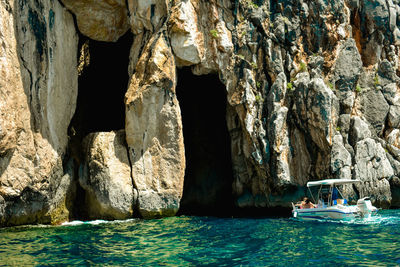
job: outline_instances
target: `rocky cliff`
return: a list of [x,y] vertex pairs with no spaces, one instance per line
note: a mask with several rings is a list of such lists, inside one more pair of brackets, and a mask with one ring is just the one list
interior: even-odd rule
[[152,218],[177,214],[229,214],[237,210],[259,208],[266,213],[271,208],[286,208],[304,194],[306,181],[330,178],[356,178],[363,182],[345,189],[350,201],[368,194],[379,207],[400,207],[400,0],[338,0],[334,1],[288,0],[213,0],[209,1],[197,0],[52,0],[48,1],[0,0],[0,224],[57,223],[74,218],[93,218],[120,219],[132,217]]

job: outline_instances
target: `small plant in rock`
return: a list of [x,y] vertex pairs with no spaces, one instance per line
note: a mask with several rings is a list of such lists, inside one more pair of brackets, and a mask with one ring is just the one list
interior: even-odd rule
[[362,89],[359,84],[358,86],[357,84],[356,88],[356,92],[359,93],[363,90]]
[[242,60],[246,59],[245,58],[244,55],[240,54],[238,54],[237,57]]
[[248,6],[254,9],[257,9],[259,6],[251,0],[247,0],[247,2]]
[[302,60],[300,63],[299,73],[300,72],[306,72],[307,71],[307,67],[306,62],[305,64]]
[[259,81],[256,82],[256,86],[259,90],[261,87],[262,83]]
[[374,79],[374,84],[375,88],[378,88],[376,87],[380,85],[380,83],[379,78],[377,73],[376,72]]
[[328,87],[333,91],[334,90],[334,86],[331,82],[327,82]]
[[256,70],[258,67],[256,62],[251,62],[250,64],[253,69]]
[[255,98],[258,103],[262,103],[263,101],[263,99],[258,93],[255,97]]
[[336,129],[336,131],[340,132],[341,131],[341,127],[339,126],[337,126]]
[[218,31],[216,29],[212,29],[211,31],[210,29],[210,33],[213,38],[218,38]]
[[287,89],[289,89],[291,91],[295,90],[294,89],[293,85],[290,81],[288,84],[287,82]]
[[286,17],[282,17],[283,22],[287,25],[291,24],[290,23],[289,19]]

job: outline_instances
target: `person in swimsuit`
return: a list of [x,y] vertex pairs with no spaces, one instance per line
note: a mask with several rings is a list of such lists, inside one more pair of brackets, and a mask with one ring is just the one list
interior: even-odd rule
[[306,201],[305,199],[305,204],[303,205],[302,206],[303,209],[315,208],[315,206],[308,198]]

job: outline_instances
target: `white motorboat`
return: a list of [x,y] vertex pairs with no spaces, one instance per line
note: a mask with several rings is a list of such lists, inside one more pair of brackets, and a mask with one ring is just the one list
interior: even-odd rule
[[328,219],[339,220],[351,220],[357,218],[369,217],[376,214],[378,209],[371,204],[370,198],[366,197],[359,199],[356,205],[349,205],[337,187],[341,185],[361,182],[359,180],[343,179],[327,179],[318,181],[308,182],[307,185],[315,204],[316,200],[309,188],[319,188],[317,198],[318,204],[313,207],[304,208],[304,205],[299,204],[295,205],[292,202],[293,209],[292,211],[293,217],[306,220],[324,220]]

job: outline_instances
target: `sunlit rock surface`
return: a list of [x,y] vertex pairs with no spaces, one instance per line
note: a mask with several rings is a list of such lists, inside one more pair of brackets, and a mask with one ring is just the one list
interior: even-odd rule
[[85,198],[88,212],[88,217],[92,219],[98,218],[113,219],[125,219],[133,216],[133,212],[137,199],[137,193],[132,182],[130,165],[125,142],[125,133],[123,129],[117,132],[106,132],[88,134],[84,141],[84,149],[86,153],[85,162],[80,173],[79,182],[86,192]]
[[79,31],[83,34],[95,40],[100,41],[115,42],[129,29],[130,25],[128,21],[128,12],[125,0],[61,0],[62,3],[75,15]]
[[63,158],[66,152],[68,142],[67,129],[75,109],[77,90],[77,44],[78,40],[72,16],[56,1],[47,2],[43,1],[2,1],[0,5],[0,123],[0,182],[1,208],[4,212],[0,218],[0,224],[21,224],[41,222],[54,222],[68,220],[70,203],[67,196],[72,180],[70,168],[63,164]]
[[[95,40],[114,42],[128,30],[134,34],[127,71],[129,78],[125,99],[125,128],[131,175],[138,197],[135,209],[145,218],[174,215],[179,209],[183,190],[186,163],[181,108],[176,96],[177,68],[189,67],[194,75],[216,74],[226,89],[226,121],[229,133],[233,178],[231,192],[235,206],[245,210],[249,208],[291,208],[291,203],[307,193],[305,185],[309,181],[331,178],[355,178],[363,181],[356,186],[345,188],[350,200],[363,196],[371,196],[373,203],[381,207],[399,206],[400,147],[399,143],[400,87],[400,9],[398,0],[322,1],[234,1],[220,0],[204,1],[194,0],[150,1],[75,1],[63,0],[64,7],[57,2],[0,1],[0,67],[0,112],[0,216],[2,224],[17,224],[54,221],[50,211],[57,210],[57,218],[67,218],[73,202],[76,208],[80,204],[66,195],[73,195],[77,169],[81,162],[74,152],[80,145],[68,146],[67,129],[74,111],[77,91],[77,57],[83,67],[91,61],[83,43],[78,45],[76,31]],[[186,90],[201,90],[194,85]],[[78,23],[75,30],[73,15]]]
[[181,115],[175,92],[176,80],[175,64],[171,49],[162,30],[150,40],[136,67],[136,71],[131,79],[125,100],[126,106],[126,138],[129,149],[129,154],[132,165],[132,176],[138,190],[138,208],[141,215],[145,218],[174,215],[178,211],[180,199],[182,195],[185,164]]

